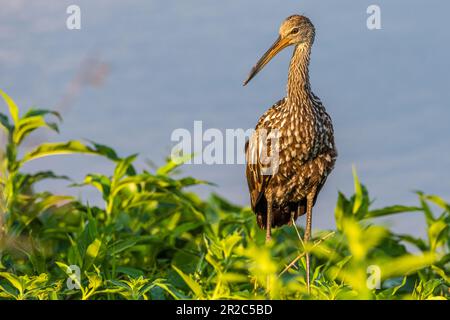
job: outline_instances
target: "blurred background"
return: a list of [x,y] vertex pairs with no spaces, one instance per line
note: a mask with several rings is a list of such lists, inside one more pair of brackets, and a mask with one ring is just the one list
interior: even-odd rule
[[[138,163],[141,168],[163,164],[173,145],[170,139],[173,130],[179,128],[193,129],[194,120],[203,120],[203,128],[253,128],[263,112],[284,95],[291,49],[286,50],[268,65],[260,75],[244,89],[242,83],[254,63],[275,39],[282,20],[293,13],[307,14],[316,26],[316,39],[310,68],[313,91],[320,97],[333,119],[339,156],[336,167],[319,199],[314,218],[314,228],[334,228],[334,208],[338,190],[350,193],[353,187],[351,169],[354,164],[362,181],[375,199],[374,207],[397,204],[416,204],[415,189],[437,194],[450,201],[450,52],[448,18],[450,3],[442,1],[353,1],[349,0],[259,1],[155,0],[71,0],[10,1],[0,0],[0,87],[13,97],[22,110],[32,106],[60,110],[64,119],[61,135],[44,132],[31,136],[27,148],[45,140],[58,141],[84,138],[112,146],[123,156],[138,152],[140,156]],[[205,197],[211,192],[216,192],[241,205],[249,205],[249,200],[243,165],[189,165],[182,168],[183,173],[216,183],[218,187],[201,187],[195,190]],[[112,164],[101,158],[85,156],[66,156],[38,160],[25,167],[30,171],[52,168],[56,173],[69,174],[76,181],[82,181],[85,174],[93,172],[111,174]],[[414,233],[423,222],[422,214],[409,214],[385,220],[394,230]],[[94,190],[66,188],[67,182],[55,182],[39,186],[54,192],[75,194],[93,204],[101,199]],[[81,6],[82,30],[68,30],[66,9],[71,3]],[[371,3],[381,6],[382,30],[368,30],[366,9]]]

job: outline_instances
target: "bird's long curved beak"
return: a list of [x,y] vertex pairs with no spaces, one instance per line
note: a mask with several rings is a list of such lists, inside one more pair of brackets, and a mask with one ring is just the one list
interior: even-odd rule
[[268,62],[282,50],[288,46],[289,46],[289,40],[285,38],[278,37],[278,38],[275,42],[267,51],[252,69],[248,77],[245,81],[243,85],[247,85],[256,75],[259,71],[261,71]]

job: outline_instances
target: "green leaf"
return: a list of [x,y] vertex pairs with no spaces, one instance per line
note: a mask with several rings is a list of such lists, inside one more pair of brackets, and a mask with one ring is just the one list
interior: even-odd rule
[[101,277],[97,274],[87,274],[88,280],[88,288],[90,288],[92,293],[98,288],[101,286],[102,282],[103,282]]
[[89,174],[85,177],[84,184],[85,185],[90,185],[94,187],[101,192],[102,195],[104,200],[108,200],[107,199],[110,194],[111,185],[111,182],[108,177],[105,176],[100,174]]
[[437,259],[436,255],[432,253],[425,253],[422,255],[407,255],[397,258],[391,259],[379,265],[381,271],[381,275],[382,279],[386,279],[398,276],[402,276],[411,274],[420,270],[433,264]]
[[35,116],[33,117],[23,118],[19,120],[19,122],[16,126],[16,128],[13,135],[13,139],[14,143],[19,144],[32,132],[37,129],[44,127],[46,127],[57,132],[59,131],[58,126],[53,123],[47,123],[43,117],[39,116]]
[[432,270],[438,274],[438,275],[442,277],[446,283],[450,284],[450,275],[447,275],[445,271],[442,269],[433,265],[432,267],[431,265]]
[[377,294],[377,299],[385,300],[390,299],[395,299],[395,296],[398,291],[404,287],[407,281],[407,277],[406,276],[402,278],[402,282],[395,286],[392,286],[388,288]]
[[145,273],[141,270],[136,268],[130,267],[120,266],[115,270],[119,273],[122,273],[134,278],[137,278],[141,276],[144,276]]
[[171,237],[176,238],[177,238],[183,234],[192,230],[194,230],[198,228],[203,225],[203,222],[199,221],[201,222],[190,222],[181,224],[174,229],[171,233]]
[[[446,233],[448,229],[449,225],[442,220],[437,220],[431,224],[428,230],[428,235],[429,237],[431,250],[435,252],[436,248],[440,246],[441,242],[445,241],[445,239],[448,239],[448,232]],[[445,238],[442,236],[446,236]],[[444,238],[443,240],[441,239]]]
[[442,208],[447,212],[450,213],[450,204],[449,204],[440,197],[439,197],[435,195],[426,195],[425,198],[426,199],[432,202],[438,206]]
[[146,178],[141,175],[137,176],[135,176],[127,177],[121,180],[120,182],[116,183],[111,193],[112,196],[116,196],[120,191],[126,188],[134,188],[138,184],[146,181]]
[[77,153],[86,154],[99,154],[98,151],[88,146],[79,141],[71,141],[67,142],[47,143],[42,144],[32,151],[26,154],[21,162],[23,163],[40,158],[53,155],[73,154]]
[[99,155],[101,155],[113,161],[119,161],[121,160],[117,155],[115,151],[111,148],[105,145],[94,142],[95,141],[88,140],[89,144],[90,142],[94,148],[95,152]]
[[134,154],[124,159],[119,161],[115,169],[115,171],[113,177],[115,181],[117,181],[121,179],[129,170],[131,166],[132,163],[136,160],[137,154]]
[[445,297],[443,296],[430,296],[432,297],[428,297],[427,300],[440,300],[444,301],[449,300]]
[[55,262],[56,264],[65,274],[70,275],[72,274],[72,272],[69,266],[66,264],[62,262],[57,261]]
[[238,233],[236,232],[226,237],[225,239],[221,240],[221,244],[223,249],[223,251],[225,258],[229,258],[230,257],[235,246],[241,241],[242,241],[242,236]]
[[58,206],[69,201],[75,200],[73,199],[75,198],[71,196],[55,195],[44,193],[46,194],[42,194],[43,196],[41,201],[35,203],[36,209],[36,211],[42,212],[54,206]]
[[417,193],[419,197],[421,205],[422,205],[422,209],[425,215],[426,221],[428,225],[431,225],[432,222],[435,221],[434,215],[426,200],[426,195],[419,191],[415,193]]
[[339,192],[338,194],[338,198],[337,203],[335,209],[335,216],[336,226],[338,230],[342,231],[343,229],[343,222],[348,213],[349,202],[343,193]]
[[379,209],[369,211],[367,215],[363,218],[372,218],[390,215],[401,213],[414,212],[419,212],[424,210],[420,207],[395,205],[396,206],[391,206]]
[[90,267],[97,257],[100,251],[101,245],[102,245],[102,241],[100,239],[96,238],[88,247],[86,251],[85,263],[84,266],[85,270],[88,270],[89,266]]
[[156,172],[157,175],[166,175],[168,174],[181,165],[186,162],[192,159],[193,155],[191,153],[190,155],[186,155],[182,157],[175,159],[169,159],[165,165],[159,168]]
[[13,288],[9,286],[4,286],[0,285],[0,298],[13,299],[17,299],[17,294]]
[[410,235],[404,234],[400,235],[398,235],[398,238],[406,242],[414,245],[419,249],[422,251],[426,251],[430,249],[429,248],[426,243],[422,239],[416,238]]
[[0,124],[6,132],[6,134],[9,134],[11,132],[12,128],[11,123],[10,125],[9,120],[7,116],[2,113],[0,113]]
[[71,201],[74,199],[72,196],[67,196],[53,195],[46,193],[42,193],[36,198],[41,200],[35,202],[34,207],[27,215],[22,215],[22,219],[24,226],[28,225],[42,213],[52,207],[61,205]]
[[39,172],[32,174],[22,174],[18,175],[17,183],[18,185],[18,189],[25,188],[29,188],[33,186],[34,184],[42,181],[48,179],[53,179],[70,180],[70,178],[66,176],[56,174],[51,171],[41,171],[43,172]]
[[84,254],[85,250],[80,249],[80,244],[71,237],[69,235],[69,240],[71,245],[68,250],[67,259],[69,264],[72,265],[76,265],[80,267],[81,269],[83,266],[83,262],[82,251]]
[[197,185],[204,185],[215,186],[215,184],[213,183],[207,182],[209,181],[200,180],[190,177],[187,177],[177,180],[177,182],[182,188],[185,187]]
[[180,276],[192,291],[194,294],[196,298],[202,298],[204,295],[202,288],[199,284],[188,275],[187,275],[182,271],[175,266],[173,264],[172,267]]
[[9,109],[10,114],[13,120],[13,122],[16,126],[19,122],[19,109],[17,105],[15,103],[4,91],[0,89],[0,94],[4,100],[7,105]]
[[138,240],[136,239],[128,239],[124,240],[120,240],[115,243],[108,248],[108,253],[112,256],[114,256],[120,253],[121,252],[126,250],[136,245],[136,244]]
[[58,112],[50,110],[40,109],[31,108],[23,115],[22,119],[39,116],[52,115],[56,117],[60,121],[62,121],[62,117],[61,116]]
[[[23,283],[19,277],[13,274],[6,272],[0,272],[0,277],[2,277],[9,281],[20,293],[23,293],[24,289]],[[0,91],[1,93],[1,89]]]
[[388,234],[387,230],[380,226],[372,225],[366,228],[364,228],[357,222],[351,219],[346,219],[344,225],[343,231],[348,241],[348,245],[351,252],[356,261],[362,261],[366,258],[367,254],[370,250],[378,245]]
[[361,184],[357,175],[356,169],[354,166],[353,168],[354,185],[355,191],[355,198],[352,213],[355,214],[358,212],[361,207],[363,203],[364,198],[363,194],[363,190]]

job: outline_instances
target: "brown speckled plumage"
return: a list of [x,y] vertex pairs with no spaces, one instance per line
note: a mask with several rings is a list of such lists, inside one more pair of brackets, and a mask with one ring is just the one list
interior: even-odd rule
[[[309,62],[311,50],[315,35],[315,29],[309,19],[303,16],[294,15],[285,20],[280,29],[280,37],[270,50],[274,51],[267,58],[267,53],[253,69],[246,83],[255,76],[270,59],[285,47],[295,45],[293,56],[290,64],[287,88],[287,96],[272,107],[259,119],[255,133],[246,146],[246,156],[247,162],[246,173],[250,194],[252,208],[257,216],[258,225],[262,228],[267,229],[267,236],[270,240],[270,228],[289,224],[299,216],[307,213],[307,223],[304,240],[308,241],[310,234],[312,208],[316,202],[317,196],[334,166],[337,155],[334,140],[332,121],[318,97],[312,93],[309,80]],[[260,160],[260,143],[264,142],[269,150],[273,150],[273,141],[269,139],[261,141],[260,130],[265,130],[269,133],[277,129],[279,139],[277,147],[279,158],[278,170],[272,175],[263,175],[262,171],[264,167]],[[308,257],[308,283],[309,287],[309,255]],[[270,222],[267,215],[271,216]]]

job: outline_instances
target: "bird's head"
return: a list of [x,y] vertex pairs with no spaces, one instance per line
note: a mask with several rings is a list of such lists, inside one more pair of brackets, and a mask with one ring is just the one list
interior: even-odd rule
[[266,64],[281,51],[287,47],[293,45],[304,45],[302,44],[310,45],[314,42],[315,34],[315,29],[313,24],[307,17],[299,15],[292,15],[283,21],[279,30],[279,36],[273,45],[266,52],[252,69],[247,79],[244,83],[244,86],[254,78],[259,71],[263,69]]

